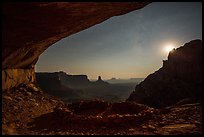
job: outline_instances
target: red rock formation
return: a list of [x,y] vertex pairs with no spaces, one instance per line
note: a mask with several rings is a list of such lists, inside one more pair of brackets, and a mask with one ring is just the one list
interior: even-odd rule
[[[89,2],[85,3],[79,2],[55,2],[51,3],[39,2],[37,3],[31,2],[29,3],[3,3],[3,10],[2,35],[3,33],[2,40],[3,44],[2,65],[3,72],[7,69],[11,69],[10,71],[14,71],[12,69],[25,69],[30,70],[33,75],[33,67],[37,61],[40,54],[50,46],[61,39],[85,29],[94,25],[102,22],[113,16],[121,15],[129,12],[143,7],[150,2],[125,2],[127,3],[117,2],[112,3],[108,2],[99,3]],[[14,84],[10,84],[11,80],[9,78],[3,78],[8,80],[3,81],[2,85],[10,85],[8,86],[4,86],[3,89],[4,90],[19,84],[18,77],[22,74],[12,72],[13,82]],[[25,72],[25,79],[21,80],[25,83],[34,82],[26,79],[27,75]],[[8,75],[3,75],[5,77]]]

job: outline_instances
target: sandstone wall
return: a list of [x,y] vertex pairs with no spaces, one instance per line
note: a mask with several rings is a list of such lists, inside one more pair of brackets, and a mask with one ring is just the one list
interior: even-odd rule
[[13,87],[15,87],[21,84],[26,84],[30,83],[35,82],[35,80],[34,69],[32,68],[30,69],[8,69],[2,70],[2,90],[7,90]]

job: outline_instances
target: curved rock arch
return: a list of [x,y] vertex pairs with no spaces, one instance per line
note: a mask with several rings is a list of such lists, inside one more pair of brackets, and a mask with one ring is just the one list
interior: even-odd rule
[[113,16],[117,16],[142,8],[150,2],[101,2],[103,3],[89,2],[85,3],[79,2],[55,2],[49,3],[41,2],[35,3],[29,2],[31,3],[3,3],[3,8],[2,35],[2,42],[3,47],[2,52],[2,89],[4,90],[20,85],[18,84],[33,82],[35,81],[34,68],[39,56],[50,46],[63,38],[100,23],[108,19]]

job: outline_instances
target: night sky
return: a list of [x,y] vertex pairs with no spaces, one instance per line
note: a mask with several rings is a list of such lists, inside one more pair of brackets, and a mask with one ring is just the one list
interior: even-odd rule
[[63,39],[59,41],[42,53],[36,65],[36,72],[50,72],[63,71],[69,74],[86,74],[89,79],[96,79],[100,75],[104,79],[109,79],[113,77],[125,79],[132,78],[145,78],[146,76],[162,67],[162,60],[167,59],[168,52],[163,49],[169,44],[173,45],[175,47],[179,47],[194,39],[202,39],[202,2],[154,2],[139,10],[134,11],[121,16],[113,17],[99,24]]

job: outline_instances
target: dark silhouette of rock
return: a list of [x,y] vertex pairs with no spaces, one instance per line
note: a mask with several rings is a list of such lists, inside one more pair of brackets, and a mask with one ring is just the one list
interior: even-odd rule
[[98,76],[98,81],[102,81],[101,76]]
[[106,81],[111,84],[125,83],[136,83],[134,84],[139,83],[145,79],[143,78],[134,78],[126,79],[122,79],[118,78],[120,79],[112,78]]
[[[48,73],[46,72],[36,73],[36,80],[40,88],[45,91],[45,92],[58,97],[63,98],[65,97],[76,98],[80,97],[83,93],[83,91],[79,89],[74,89],[68,85],[67,85],[66,81],[67,79],[70,80],[70,79],[77,83],[80,82],[78,83],[82,82],[83,84],[83,79],[86,83],[87,79],[87,76],[83,75],[82,76],[78,75],[75,76],[77,77],[71,75],[71,76],[61,71],[61,72]],[[76,81],[77,80],[79,81]]]
[[100,86],[109,85],[109,83],[102,80],[101,76],[98,76],[98,80],[94,82],[97,86]]
[[[49,86],[53,88],[57,83],[65,86],[71,88],[79,87],[83,87],[89,85],[90,83],[89,79],[88,79],[87,75],[67,75],[65,72],[62,71],[58,72],[49,73],[43,72],[36,72],[36,79],[39,84],[43,86],[47,86],[45,85],[53,81],[53,85],[54,84],[53,86],[52,84]],[[48,83],[45,83],[46,82]]]
[[201,60],[202,54],[202,40],[193,40],[183,46],[176,49],[170,52],[168,56],[168,60],[163,61],[163,67],[157,71],[150,75],[143,81],[138,85],[137,85],[135,89],[126,101],[135,101],[141,103],[146,104],[153,107],[162,107],[174,104],[180,100],[186,98],[192,98],[195,100],[199,100],[202,95],[202,58]]
[[11,2],[9,3],[2,3],[2,47],[2,67],[3,71],[2,73],[6,71],[9,72],[14,81],[10,79],[4,79],[4,86],[3,90],[10,88],[15,87],[21,84],[25,84],[34,81],[30,77],[30,73],[34,79],[34,69],[31,69],[36,63],[39,57],[47,48],[55,43],[59,40],[104,21],[108,19],[113,16],[117,16],[142,8],[151,2],[116,2],[112,3],[108,2],[101,3],[93,2],[86,3],[76,2],[58,2],[48,3],[44,2],[32,3],[28,2],[20,3]]
[[93,82],[92,82],[88,79],[87,75],[67,75],[65,72],[62,71],[58,72],[49,73],[45,72],[36,72],[36,80],[44,90],[49,89],[53,89],[53,88],[57,90],[58,89],[63,89],[59,87],[64,87],[62,86],[69,88],[80,89],[94,86],[103,85],[108,85],[110,84],[106,82],[101,79],[101,76],[99,76],[97,81]]
[[[92,82],[88,79],[87,75],[69,75],[62,71],[58,72],[49,73],[45,72],[37,72],[36,75],[36,80],[40,88],[46,92],[47,93],[58,97],[69,102],[77,101],[82,100],[86,100],[92,98],[94,98],[94,95],[98,96],[103,93],[106,94],[105,92],[109,87],[110,84],[102,80],[100,76],[99,75],[99,79],[96,81]],[[109,91],[111,89],[110,87]],[[89,93],[89,94],[87,93],[88,91]],[[94,93],[91,92],[93,91]]]

